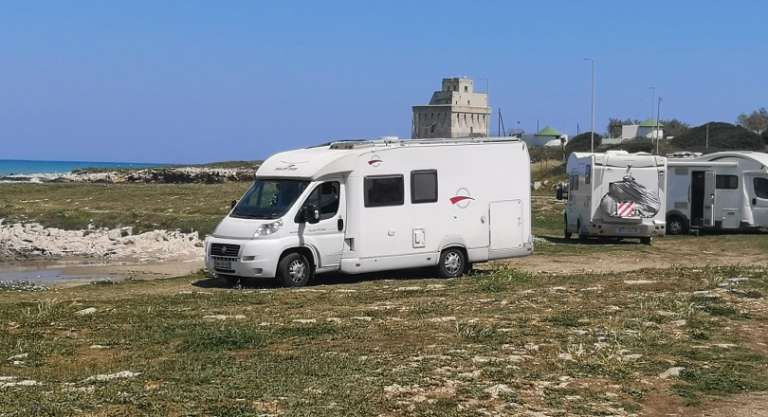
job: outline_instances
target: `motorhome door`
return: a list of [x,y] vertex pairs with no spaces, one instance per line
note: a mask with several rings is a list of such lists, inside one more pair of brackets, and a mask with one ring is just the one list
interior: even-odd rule
[[750,200],[749,202],[752,210],[755,226],[766,228],[768,225],[768,176],[757,174],[759,175],[749,175],[745,176],[747,188]]
[[716,197],[715,193],[716,181],[716,176],[714,171],[706,171],[705,179],[704,208],[704,226],[710,227],[714,226],[715,210],[715,203]]
[[522,247],[523,243],[523,217],[522,202],[519,200],[511,200],[509,201],[501,201],[491,202],[490,207],[490,250],[504,250]]
[[690,200],[691,206],[690,217],[691,225],[699,227],[703,225],[704,213],[705,191],[705,171],[691,171],[691,179]]
[[336,180],[332,180],[317,184],[303,205],[302,211],[307,210],[318,210],[319,221],[313,224],[309,222],[302,223],[298,233],[303,240],[303,246],[314,248],[319,255],[318,268],[332,268],[339,265],[343,247],[345,224],[345,190],[343,182]]

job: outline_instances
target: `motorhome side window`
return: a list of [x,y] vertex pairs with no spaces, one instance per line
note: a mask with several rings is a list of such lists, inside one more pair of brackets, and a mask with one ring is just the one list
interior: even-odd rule
[[587,185],[591,184],[591,181],[592,169],[591,165],[586,165],[585,172],[585,185]]
[[335,216],[338,210],[339,204],[340,187],[339,182],[332,181],[323,183],[317,186],[312,192],[303,205],[306,206],[313,205],[319,209],[320,215],[320,220],[324,220],[329,219]]
[[734,175],[716,175],[716,188],[719,189],[734,189],[732,190],[738,189],[738,176]]
[[756,196],[763,199],[768,199],[768,179],[764,178],[756,177],[753,183],[755,191]]
[[382,176],[373,176],[365,177],[364,182],[364,201],[365,207],[399,206],[404,204],[404,177],[401,175],[386,175]]
[[420,170],[411,172],[411,201],[413,204],[430,203],[438,202],[438,187],[437,170]]

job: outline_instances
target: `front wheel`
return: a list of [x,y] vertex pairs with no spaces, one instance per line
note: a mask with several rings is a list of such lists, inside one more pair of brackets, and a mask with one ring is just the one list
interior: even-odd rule
[[462,276],[466,271],[468,263],[464,251],[457,248],[450,248],[443,251],[441,254],[438,265],[438,272],[441,277],[446,278],[454,278]]
[[640,242],[646,245],[651,245],[652,243],[652,237],[642,237],[640,240],[642,241]]
[[301,287],[306,285],[311,278],[313,273],[311,264],[304,255],[294,252],[286,255],[281,259],[278,265],[278,279],[285,287]]

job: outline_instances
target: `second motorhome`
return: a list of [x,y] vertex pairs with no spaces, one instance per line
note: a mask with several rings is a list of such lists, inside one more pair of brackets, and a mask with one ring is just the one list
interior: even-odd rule
[[443,277],[456,277],[466,272],[472,263],[531,254],[533,250],[531,227],[530,184],[530,161],[526,144],[507,138],[477,138],[473,139],[444,139],[349,141],[280,153],[266,160],[259,169],[253,186],[233,207],[205,243],[207,268],[212,274],[234,280],[241,278],[278,278],[287,286],[304,286],[314,274],[337,271],[350,274],[403,268],[434,267]]
[[609,151],[604,153],[572,153],[567,160],[566,172],[569,178],[567,193],[560,193],[561,199],[567,194],[565,216],[565,237],[568,238],[577,233],[580,239],[592,237],[638,238],[645,243],[651,243],[652,237],[665,235],[666,180],[667,162],[666,158],[642,153],[629,153],[625,151]]
[[720,152],[693,158],[669,159],[668,199],[667,210],[667,229],[670,234],[686,233],[692,230],[735,231],[768,228],[768,154],[756,152]]

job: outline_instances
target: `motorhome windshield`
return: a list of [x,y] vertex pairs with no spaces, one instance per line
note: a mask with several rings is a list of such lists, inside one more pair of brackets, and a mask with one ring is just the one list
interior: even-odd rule
[[251,188],[237,204],[231,214],[232,217],[242,218],[263,219],[276,219],[284,215],[290,208],[305,189],[310,181],[299,180],[277,179],[257,179]]

